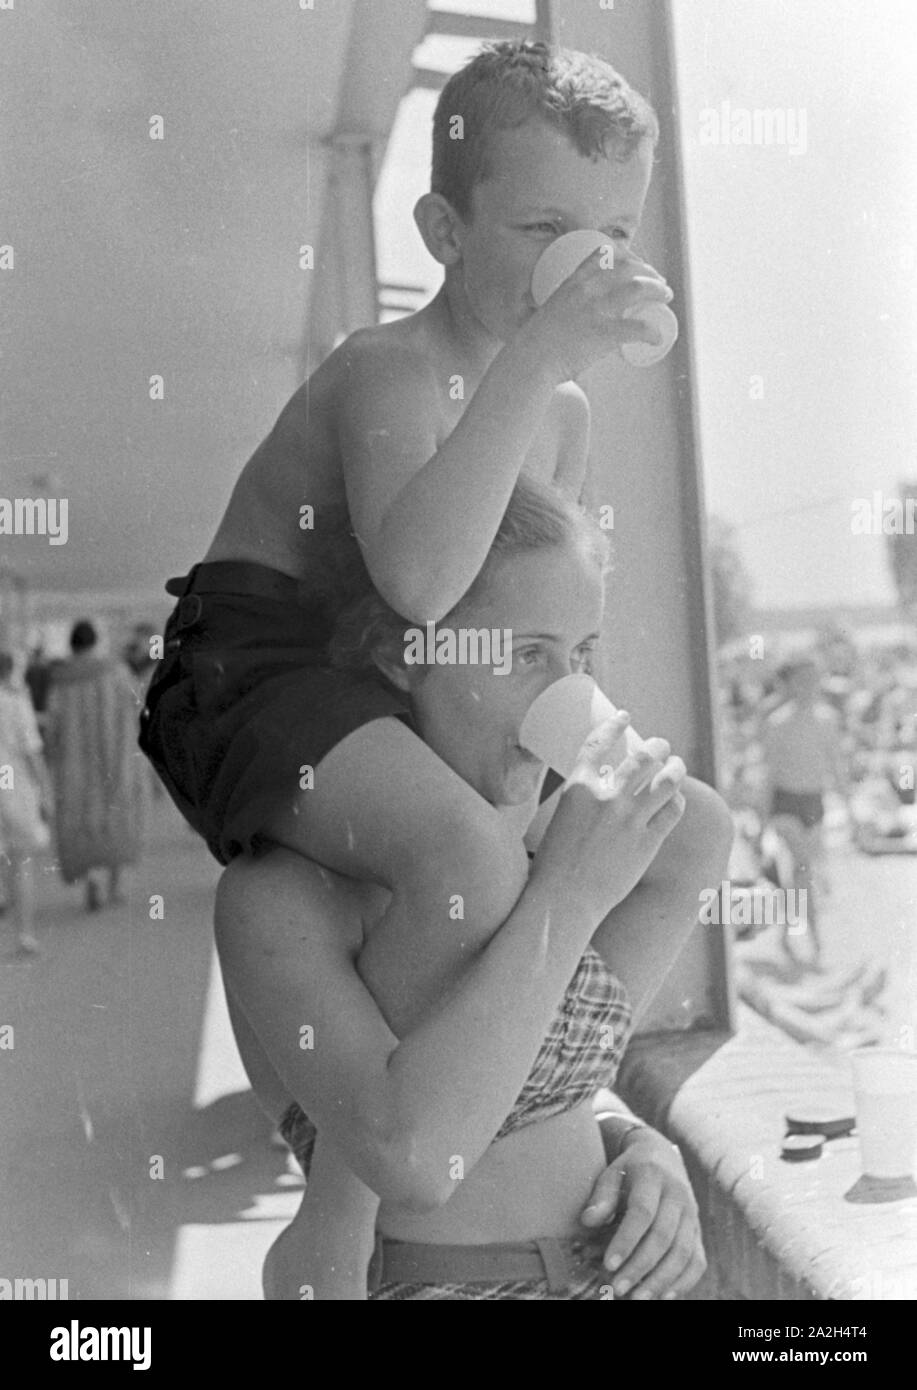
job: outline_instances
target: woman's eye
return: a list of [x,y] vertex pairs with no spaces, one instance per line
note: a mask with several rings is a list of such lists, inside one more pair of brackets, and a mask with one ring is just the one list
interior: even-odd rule
[[531,665],[541,657],[541,649],[537,647],[530,647],[528,648],[517,649],[516,656],[517,661],[522,665]]
[[588,674],[592,673],[593,662],[595,654],[595,647],[591,645],[578,648],[574,654],[573,665],[579,670],[583,671]]
[[558,229],[555,223],[548,222],[539,222],[532,224],[528,224],[526,230],[549,233],[556,236]]

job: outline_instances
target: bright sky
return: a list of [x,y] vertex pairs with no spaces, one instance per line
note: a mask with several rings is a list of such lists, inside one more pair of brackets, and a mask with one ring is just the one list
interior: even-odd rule
[[[706,489],[710,508],[739,526],[742,548],[760,606],[884,602],[893,598],[882,536],[852,535],[852,502],[879,489],[895,494],[900,480],[917,480],[917,126],[913,118],[917,73],[917,7],[912,0],[752,0],[675,0],[677,57]],[[436,94],[416,90],[403,104],[377,198],[382,279],[434,288],[441,276],[422,246],[410,215],[415,200],[428,187],[430,122]],[[785,144],[701,144],[702,111],[722,112],[726,101],[730,123],[743,111],[781,110],[790,120]],[[499,13],[528,19],[531,5],[504,0]],[[459,49],[441,52],[444,65],[465,60]],[[476,8],[464,1],[458,8],[498,14],[485,0]],[[426,49],[423,60],[432,67],[437,54]]]

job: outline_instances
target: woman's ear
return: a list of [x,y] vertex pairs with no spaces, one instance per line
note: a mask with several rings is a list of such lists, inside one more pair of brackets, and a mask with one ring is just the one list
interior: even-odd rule
[[447,200],[439,194],[427,193],[420,198],[414,208],[414,219],[426,247],[435,260],[444,266],[455,265],[461,258],[461,220]]

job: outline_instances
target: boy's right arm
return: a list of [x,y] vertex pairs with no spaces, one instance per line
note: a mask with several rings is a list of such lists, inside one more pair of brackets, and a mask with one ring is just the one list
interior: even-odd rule
[[403,344],[392,345],[371,334],[356,334],[345,354],[338,409],[339,439],[351,520],[373,582],[392,608],[413,622],[439,621],[466,592],[483,565],[531,445],[540,428],[556,387],[610,354],[625,341],[655,340],[655,333],[640,322],[622,317],[629,308],[670,299],[671,291],[651,268],[632,258],[610,269],[603,269],[598,255],[589,258],[521,327],[493,360],[450,435],[437,438],[450,394],[465,389],[460,375],[438,380],[428,358]]
[[451,434],[441,442],[436,439],[451,381],[438,382],[429,363],[405,347],[364,340],[352,347],[339,415],[339,434],[351,521],[375,586],[395,611],[414,622],[437,621],[461,599],[482,567],[534,437],[549,406],[556,382],[534,352],[513,344],[501,349]]

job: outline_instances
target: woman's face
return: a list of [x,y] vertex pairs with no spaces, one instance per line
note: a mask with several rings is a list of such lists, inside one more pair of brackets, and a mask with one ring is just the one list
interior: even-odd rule
[[566,545],[509,555],[494,566],[481,592],[436,631],[486,630],[494,635],[490,653],[500,653],[496,664],[451,664],[405,667],[415,716],[422,737],[455,771],[493,805],[513,805],[529,800],[537,791],[545,765],[518,745],[520,725],[531,704],[552,682],[576,672],[591,672],[591,657],[599,637],[603,607],[603,584],[599,565],[576,546]]

